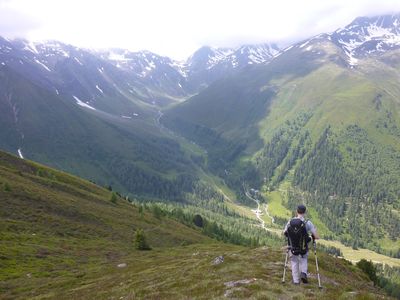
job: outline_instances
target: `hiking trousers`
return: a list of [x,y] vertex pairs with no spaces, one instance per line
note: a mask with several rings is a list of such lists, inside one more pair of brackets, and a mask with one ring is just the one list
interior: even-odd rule
[[304,255],[293,255],[290,251],[290,255],[291,267],[292,273],[293,283],[300,283],[300,274],[303,273],[307,274],[308,264],[308,252]]

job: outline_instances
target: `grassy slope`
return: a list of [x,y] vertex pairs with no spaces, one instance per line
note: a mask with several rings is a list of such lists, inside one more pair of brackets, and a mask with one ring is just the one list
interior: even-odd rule
[[[322,278],[325,287],[321,292],[316,288],[314,267],[310,256],[310,269],[312,282],[308,287],[282,286],[280,282],[284,256],[280,250],[268,248],[251,249],[216,242],[205,237],[195,230],[182,225],[168,218],[157,219],[146,211],[142,216],[137,208],[121,199],[115,204],[110,202],[110,192],[90,183],[64,173],[22,160],[4,153],[0,152],[0,239],[0,299],[48,298],[69,299],[149,299],[183,299],[188,297],[198,299],[223,298],[224,294],[237,298],[322,298],[353,297],[372,293],[376,298],[379,293],[356,268],[341,260],[333,258],[321,253],[320,262]],[[133,236],[135,228],[143,228],[153,250],[142,252],[133,249]],[[226,282],[244,279],[257,279],[249,283],[241,283],[231,288]],[[214,267],[211,261],[218,255],[224,255],[225,262]],[[128,264],[123,269],[116,266],[122,263]]]
[[[0,210],[1,236],[1,291],[11,297],[15,293],[23,295],[36,294],[48,289],[46,285],[50,284],[52,289],[63,288],[77,284],[88,274],[100,269],[104,271],[120,262],[133,253],[134,231],[138,228],[143,228],[151,246],[158,248],[176,246],[183,243],[206,242],[206,238],[197,232],[171,220],[159,220],[146,213],[141,217],[137,209],[120,198],[116,205],[110,202],[111,193],[90,183],[62,173],[34,164],[30,164],[1,152],[0,157],[0,175],[1,187],[0,192],[1,206]],[[6,191],[5,184],[9,186],[11,191]],[[27,279],[29,275],[29,282],[23,284]]]

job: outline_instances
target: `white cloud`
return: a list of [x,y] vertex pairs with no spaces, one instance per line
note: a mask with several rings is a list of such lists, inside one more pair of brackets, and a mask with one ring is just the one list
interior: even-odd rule
[[[282,0],[276,1],[254,0],[241,1],[229,0],[203,0],[199,1],[181,0],[159,0],[133,1],[115,0],[111,1],[45,0],[9,0],[0,2],[0,34],[7,36],[19,35],[32,39],[56,39],[79,46],[90,47],[122,47],[134,50],[147,49],[166,55],[181,58],[188,56],[199,47],[205,44],[219,46],[236,46],[240,44],[271,41],[286,42],[308,37],[322,32],[331,31],[352,21],[356,16],[371,15],[400,11],[400,1],[388,0]],[[17,18],[5,17],[10,15],[10,11],[19,16]]]

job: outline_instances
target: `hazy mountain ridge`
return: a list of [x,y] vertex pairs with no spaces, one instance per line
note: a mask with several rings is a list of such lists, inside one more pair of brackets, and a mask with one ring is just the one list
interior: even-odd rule
[[276,44],[261,44],[259,45],[246,45],[235,48],[217,48],[206,46],[200,48],[185,61],[179,61],[158,55],[149,51],[129,52],[131,51],[120,49],[114,49],[99,51],[102,58],[109,60],[116,66],[132,72],[133,76],[137,76],[149,84],[170,87],[170,95],[178,98],[183,98],[200,91],[216,80],[252,64],[261,64],[270,61],[280,50]]
[[[122,49],[94,50],[79,48],[56,41],[40,42],[32,42],[20,39],[10,40],[1,38],[0,43],[0,63],[28,76],[25,69],[30,69],[32,79],[57,93],[71,94],[75,91],[77,97],[84,98],[86,102],[95,102],[95,98],[107,94],[114,95],[122,92],[130,98],[138,99],[145,102],[162,106],[176,100],[182,100],[204,88],[214,81],[236,70],[251,64],[265,63],[273,57],[280,49],[275,45],[248,45],[234,49],[216,49],[208,47],[201,48],[185,62],[181,62],[146,51],[133,52]],[[84,90],[77,91],[75,75],[67,71],[68,67],[77,72],[84,68],[91,72],[89,76],[98,79]],[[208,49],[208,53],[204,56],[204,49]]]
[[233,71],[239,71],[250,65],[263,64],[267,63],[273,59],[280,51],[280,48],[275,44],[260,44],[258,45],[244,45],[237,48],[216,48],[205,46],[196,51],[186,62],[187,67],[186,68],[191,86],[199,91],[201,87],[206,87],[215,81],[228,75],[233,74]]

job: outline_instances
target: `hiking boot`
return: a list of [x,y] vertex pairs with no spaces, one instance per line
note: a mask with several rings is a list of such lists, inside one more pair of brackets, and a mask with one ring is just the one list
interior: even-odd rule
[[301,281],[305,284],[307,284],[308,283],[307,274],[303,272],[301,272],[301,277],[300,275]]

